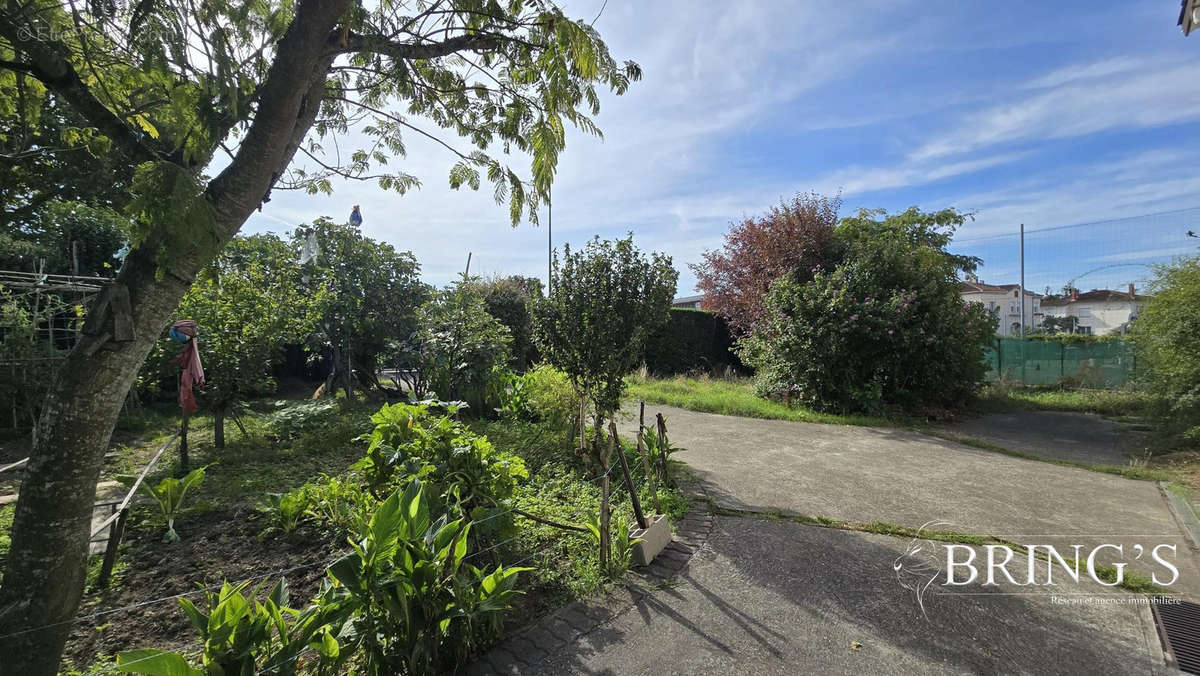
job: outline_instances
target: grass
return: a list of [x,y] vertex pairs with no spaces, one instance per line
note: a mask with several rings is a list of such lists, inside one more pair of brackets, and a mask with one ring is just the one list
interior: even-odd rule
[[762,398],[756,395],[749,379],[743,378],[718,379],[714,378],[678,376],[664,379],[633,376],[628,379],[628,394],[647,401],[702,412],[744,417],[818,423],[873,426],[896,424],[896,420],[869,416],[825,413]]
[[1103,390],[1084,389],[1074,390],[1055,388],[1019,388],[1007,383],[991,383],[981,391],[974,408],[982,412],[993,412],[1015,410],[1037,410],[1091,413],[1120,418],[1140,418],[1149,415],[1160,401],[1151,393],[1131,389]]

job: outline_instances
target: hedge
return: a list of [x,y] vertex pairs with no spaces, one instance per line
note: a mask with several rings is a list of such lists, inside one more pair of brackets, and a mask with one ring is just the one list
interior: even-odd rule
[[732,350],[734,342],[730,331],[725,321],[714,313],[692,309],[672,308],[667,323],[648,338],[645,353],[645,363],[651,374],[663,376],[695,372],[723,373],[728,367],[744,373],[747,369]]

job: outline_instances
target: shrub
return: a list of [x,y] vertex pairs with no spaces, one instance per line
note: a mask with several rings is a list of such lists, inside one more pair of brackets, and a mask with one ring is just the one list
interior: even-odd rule
[[396,362],[399,369],[407,374],[408,386],[415,398],[422,399],[432,394],[442,399],[465,401],[480,414],[490,408],[487,395],[497,367],[507,365],[511,338],[509,330],[488,312],[479,288],[468,280],[463,280],[442,291],[419,309],[417,321],[419,328],[415,335],[398,348]]
[[648,258],[635,247],[631,236],[623,240],[602,241],[597,237],[576,253],[564,246],[563,255],[554,259],[554,282],[550,294],[534,306],[536,340],[547,360],[568,375],[577,394],[596,402],[597,415],[617,410],[624,385],[624,376],[633,371],[641,361],[646,337],[665,322],[678,277],[669,257],[656,253]]
[[1200,361],[1200,256],[1192,256],[1158,268],[1156,279],[1150,286],[1151,296],[1133,327],[1132,337],[1148,371],[1147,377],[1152,388],[1163,395],[1166,404],[1159,416],[1167,422],[1168,433],[1175,437],[1174,441],[1186,440],[1190,445],[1200,445]]
[[445,412],[438,412],[432,404],[417,405],[401,404],[383,406],[371,419],[376,426],[370,435],[367,454],[353,467],[362,472],[372,490],[377,494],[418,477],[425,483],[425,494],[436,510],[449,510],[461,516],[480,516],[482,512],[495,508],[510,499],[518,481],[529,477],[521,458],[495,449],[486,437],[476,435],[454,418],[457,407],[445,404]]
[[487,311],[508,329],[512,338],[510,353],[510,367],[522,371],[535,362],[537,357],[537,352],[533,342],[533,328],[529,305],[543,296],[541,280],[531,277],[512,276],[490,280],[484,283],[484,300]]
[[533,418],[545,421],[565,430],[578,415],[579,401],[566,374],[550,365],[539,365],[523,375],[526,402]]
[[815,270],[812,282],[804,284],[787,277],[778,280],[766,297],[767,316],[743,344],[743,358],[756,369],[756,387],[761,394],[797,399],[818,410],[874,413],[891,407],[907,410],[956,405],[973,394],[982,383],[986,370],[982,348],[994,333],[995,321],[983,307],[961,301],[957,273],[974,268],[975,260],[950,255],[945,249],[955,228],[965,217],[952,210],[925,214],[915,209],[877,221],[882,212],[863,212],[842,222],[836,234],[846,247],[846,256],[831,270]]

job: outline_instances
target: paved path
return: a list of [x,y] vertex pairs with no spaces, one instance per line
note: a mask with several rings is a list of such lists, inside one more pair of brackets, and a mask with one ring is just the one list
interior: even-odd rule
[[[1086,581],[1049,588],[1011,585],[999,577],[997,587],[932,585],[921,598],[898,581],[897,560],[907,567],[922,550],[944,551],[937,545],[896,537],[814,526],[758,514],[751,516],[688,516],[668,559],[654,562],[646,579],[662,583],[570,605],[493,650],[470,673],[563,674],[845,674],[882,673],[1175,674],[1166,667],[1146,597]],[[1169,543],[1179,546],[1180,592],[1194,592],[1200,585],[1195,556],[1156,484],[989,452],[911,432],[735,418],[648,405],[648,413],[665,412],[671,439],[711,500],[719,506],[739,511],[794,513],[864,523],[883,522],[916,528],[936,518],[954,530],[1040,544]],[[1008,570],[1022,571],[1027,561],[1018,553]]]
[[677,581],[645,597],[638,604],[540,659],[529,659],[532,649],[520,652],[533,665],[511,660],[490,665],[492,672],[531,674],[950,674],[973,673],[1078,674],[1167,674],[1149,610],[1143,606],[1057,606],[1049,595],[1006,595],[1021,589],[1006,587],[984,596],[927,594],[923,615],[913,594],[899,586],[890,566],[907,544],[901,539],[775,521],[719,517],[706,545],[694,556]]
[[[1177,546],[1180,577],[1172,589],[1200,599],[1200,567],[1190,542],[1157,484],[1094,471],[1017,458],[903,430],[765,420],[707,414],[647,404],[647,420],[660,411],[666,416],[671,443],[684,449],[674,457],[690,466],[718,506],[737,510],[801,514],[864,523],[881,522],[915,528],[932,521],[944,523],[941,528],[1001,538],[1023,544],[1086,545],[1086,551],[1101,544],[1141,545],[1148,551],[1159,543]],[[1161,569],[1144,566],[1148,556],[1129,565],[1148,573]],[[625,430],[636,430],[636,421],[625,420]]]
[[945,426],[947,432],[990,442],[1002,447],[1041,456],[1091,465],[1108,465],[1127,466],[1130,460],[1131,444],[1122,443],[1123,429],[1116,423],[1099,415],[1079,413],[1048,411],[1014,411],[987,414]]

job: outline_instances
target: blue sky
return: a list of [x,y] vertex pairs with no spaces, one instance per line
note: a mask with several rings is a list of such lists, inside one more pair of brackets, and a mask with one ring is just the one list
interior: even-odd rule
[[[1183,231],[1200,229],[1200,210],[1161,214],[1200,205],[1200,76],[1200,34],[1185,39],[1175,25],[1178,2],[802,2],[775,0],[721,2],[610,0],[596,24],[616,57],[638,60],[646,76],[623,97],[606,96],[597,120],[605,139],[571,135],[554,188],[554,245],[633,232],[639,247],[670,253],[681,273],[679,295],[691,293],[695,277],[687,267],[706,249],[717,248],[728,225],[799,191],[843,192],[845,214],[861,207],[936,209],[951,206],[976,214],[960,233],[960,249],[985,257],[984,280],[995,283],[1016,282],[1016,228],[1022,222],[1031,231],[1078,223],[1110,222],[1031,234],[1027,241],[1027,286],[1039,291],[1104,265],[1138,263],[1100,270],[1079,280],[1080,287],[1141,285],[1148,276],[1145,264],[1197,249]],[[506,208],[494,204],[488,189],[451,191],[445,178],[454,160],[446,150],[412,137],[407,157],[392,163],[421,178],[421,190],[399,197],[368,183],[337,182],[333,197],[281,192],[248,222],[246,231],[283,230],[321,215],[345,218],[354,203],[362,206],[365,233],[416,253],[427,281],[441,285],[454,277],[472,251],[472,272],[546,276],[546,227],[509,227]],[[566,13],[591,20],[603,1],[568,0]],[[512,157],[513,166],[529,166],[524,158]]]

